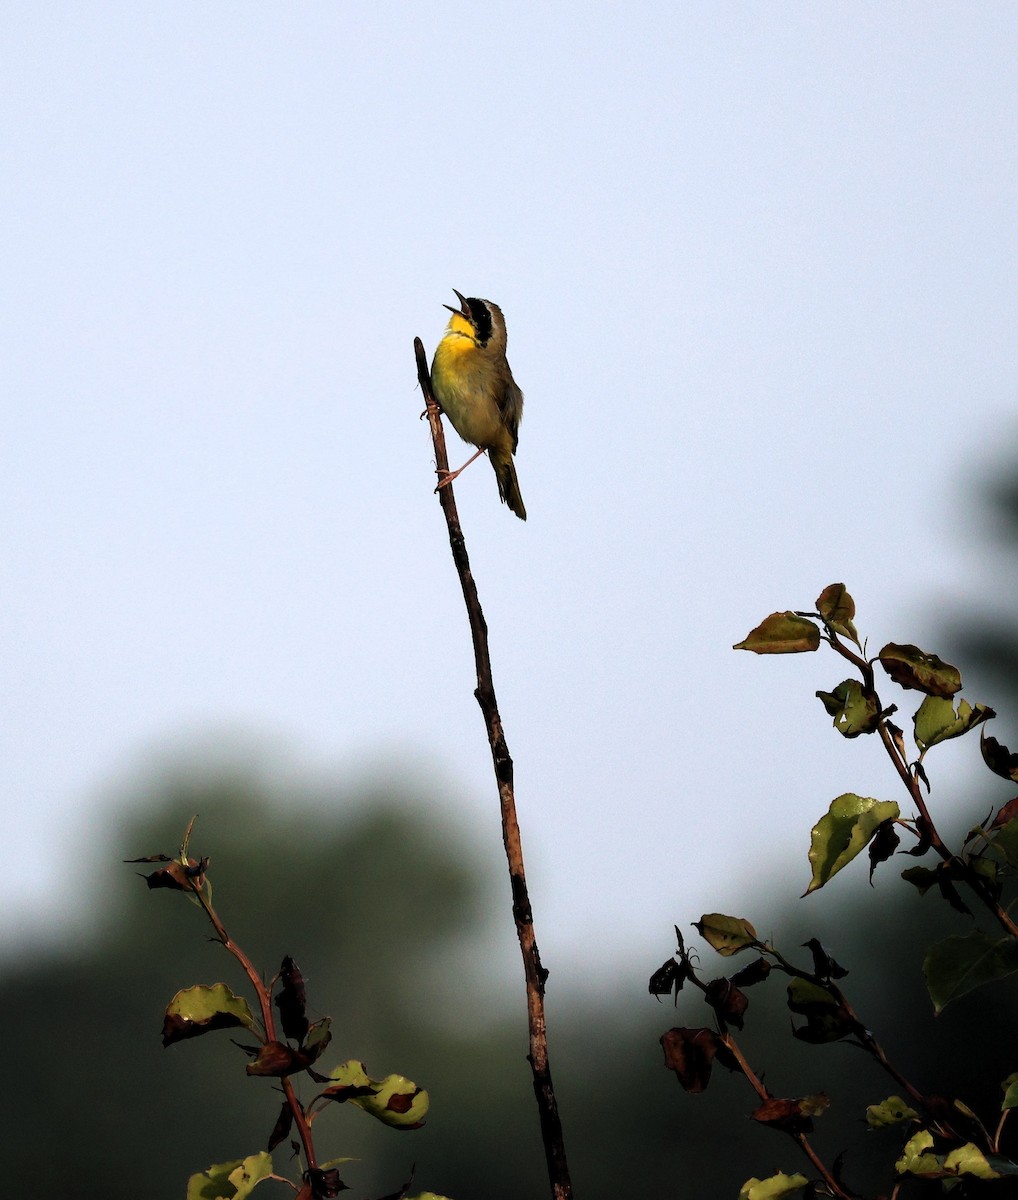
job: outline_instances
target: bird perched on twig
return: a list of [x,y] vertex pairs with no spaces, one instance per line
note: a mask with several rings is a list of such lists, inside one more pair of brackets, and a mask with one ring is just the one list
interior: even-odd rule
[[453,289],[462,304],[458,310],[446,305],[452,315],[435,352],[431,369],[432,387],[436,400],[462,439],[479,449],[458,471],[445,474],[438,486],[450,483],[481,454],[487,451],[497,478],[501,498],[520,519],[527,520],[513,461],[523,409],[523,394],[515,382],[506,357],[507,334],[502,310],[491,301],[465,296]]

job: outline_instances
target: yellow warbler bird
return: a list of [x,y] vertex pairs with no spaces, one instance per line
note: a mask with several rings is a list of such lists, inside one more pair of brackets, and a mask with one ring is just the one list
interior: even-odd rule
[[523,409],[523,394],[515,382],[506,357],[507,338],[504,317],[499,307],[491,301],[465,296],[453,289],[461,303],[460,310],[444,305],[453,314],[435,351],[431,369],[432,388],[437,401],[461,438],[479,449],[464,466],[442,478],[439,487],[451,482],[469,464],[487,450],[497,479],[501,498],[520,519],[527,520],[513,461]]

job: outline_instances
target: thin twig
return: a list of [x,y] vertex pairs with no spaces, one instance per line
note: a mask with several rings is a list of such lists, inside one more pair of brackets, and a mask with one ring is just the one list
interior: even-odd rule
[[[257,996],[267,1043],[277,1041],[271,1004],[271,992],[246,954],[230,937],[222,922],[204,894],[203,888],[198,886],[195,880],[189,880],[192,892],[210,921],[221,944],[238,962],[247,976]],[[317,1169],[317,1163],[312,1134],[303,1108],[297,1096],[290,1077],[282,1076],[280,1083],[303,1146],[307,1170]]]
[[[471,570],[452,487],[446,484],[437,491],[448,528],[450,544],[466,607],[474,650],[477,684],[475,695],[484,717],[500,801],[503,837],[510,875],[513,914],[523,960],[526,983],[529,1031],[529,1058],[553,1200],[570,1200],[572,1192],[561,1125],[550,1070],[544,1004],[545,982],[548,974],[540,962],[527,886],[513,788],[513,764],[506,743],[493,684],[486,625]],[[440,481],[448,472],[448,461],[439,409],[431,388],[430,375],[422,342],[418,337],[414,343],[419,380],[426,403]]]
[[[743,1075],[762,1103],[772,1098],[770,1091],[753,1070],[730,1031],[720,1023],[717,1037],[736,1060]],[[848,1194],[842,1189],[821,1159],[804,1133],[784,1130],[797,1144],[827,1185],[833,1196],[849,1200]],[[679,953],[688,971],[687,978],[706,996],[708,989],[693,968],[680,936]],[[771,946],[759,942],[759,948],[780,958]],[[790,973],[808,976],[792,967]]]
[[[823,1179],[834,1196],[849,1200],[849,1194],[840,1186],[819,1156],[804,1133],[786,1131],[798,1145],[818,1173]],[[765,1102],[771,1098],[771,1093],[753,1071],[730,1032],[725,1031],[719,1034],[720,1040],[737,1061],[743,1074],[761,1101]]]
[[939,1131],[948,1136],[958,1136],[950,1124],[939,1115],[935,1104],[906,1078],[889,1059],[880,1043],[860,1018],[839,985],[832,978],[821,979],[815,974],[798,968],[782,955],[773,945],[766,944],[761,947],[773,957],[778,968],[791,977],[803,979],[827,991],[852,1023],[854,1041],[844,1043],[855,1046],[872,1056],[881,1067],[917,1105],[924,1109]]

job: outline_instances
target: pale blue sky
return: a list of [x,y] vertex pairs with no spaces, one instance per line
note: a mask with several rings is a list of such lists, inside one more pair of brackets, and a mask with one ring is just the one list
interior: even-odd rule
[[5,847],[0,933],[6,941],[73,918],[79,901],[54,882],[80,836],[101,857],[105,798],[152,752],[241,734],[321,775],[394,759],[437,778],[492,838],[496,800],[473,684],[468,634],[433,486],[431,449],[415,383],[412,337],[434,348],[455,289],[497,300],[508,318],[510,360],[527,399],[517,462],[529,522],[509,515],[483,461],[457,482],[458,503],[488,621],[545,961],[555,968],[608,943],[650,966],[667,950],[673,921],[749,902],[774,868],[803,890],[808,827],[841,790],[898,798],[876,748],[838,740],[813,693],[843,678],[833,659],[758,660],[729,648],[771,609],[809,606],[827,582],[848,582],[873,641],[935,639],[940,608],[978,588],[977,488],[1014,415],[1018,9],[1011,3],[290,4],[242,3],[51,4],[6,4],[0,46],[3,173],[0,499]]

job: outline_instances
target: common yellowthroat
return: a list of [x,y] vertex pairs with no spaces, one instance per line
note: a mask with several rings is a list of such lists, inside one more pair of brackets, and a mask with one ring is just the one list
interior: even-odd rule
[[459,309],[444,305],[453,314],[435,351],[431,369],[431,381],[435,398],[461,438],[479,449],[463,467],[445,476],[438,486],[447,484],[480,455],[487,451],[498,481],[500,497],[519,518],[527,520],[513,461],[523,409],[523,394],[515,382],[506,357],[507,338],[504,317],[499,307],[491,301],[465,296],[453,288],[462,305]]

